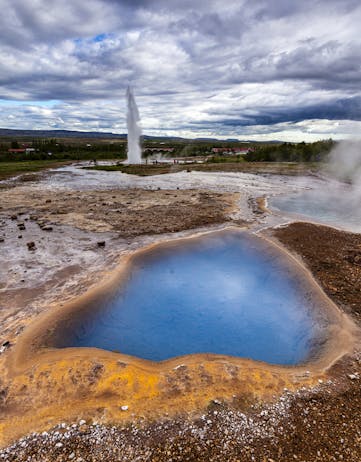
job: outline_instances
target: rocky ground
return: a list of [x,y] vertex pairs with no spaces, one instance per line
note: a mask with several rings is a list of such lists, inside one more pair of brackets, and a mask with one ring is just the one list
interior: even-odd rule
[[251,406],[244,412],[228,407],[217,401],[204,414],[193,420],[184,417],[150,423],[139,422],[125,426],[108,426],[82,421],[72,424],[62,423],[47,432],[31,434],[0,452],[0,459],[6,461],[63,462],[73,460],[78,462],[151,461],[190,461],[209,462],[239,461],[290,462],[294,460],[302,462],[341,461],[359,462],[361,452],[361,433],[360,422],[361,404],[359,375],[345,375],[345,369],[360,370],[360,358],[353,358],[348,364],[344,363],[333,370],[328,381],[310,391],[302,390],[295,394],[286,391],[281,398],[271,405],[259,403]]
[[2,205],[0,212],[3,219],[15,220],[20,232],[26,225],[23,219],[35,221],[44,231],[51,231],[50,227],[54,224],[69,225],[86,231],[103,232],[116,232],[122,239],[146,234],[159,234],[178,231],[225,222],[234,205],[235,196],[213,192],[196,190],[170,190],[117,189],[102,191],[52,191],[39,189],[31,190],[20,188],[14,188],[1,192]]
[[298,254],[308,266],[327,294],[340,307],[357,318],[361,317],[361,234],[348,233],[324,226],[319,226],[309,223],[295,223],[286,227],[277,229],[273,234],[292,251]]
[[[74,460],[78,462],[97,461],[239,461],[246,462],[335,461],[360,462],[361,455],[361,354],[357,350],[353,355],[343,359],[333,366],[316,387],[292,393],[287,390],[271,403],[213,401],[201,416],[190,417],[179,412],[179,417],[152,422],[144,420],[117,426],[99,424],[91,420],[61,423],[47,432],[31,434],[0,451],[0,460],[15,462],[31,461],[58,462]],[[1,280],[1,327],[14,326],[3,339],[0,358],[5,358],[12,345],[5,343],[12,334],[16,340],[16,312],[11,310],[4,316],[8,306],[24,308],[32,305],[35,295],[30,293],[22,306],[21,279],[28,279],[20,271],[27,260],[28,255],[35,255],[42,247],[41,237],[46,237],[49,248],[60,252],[66,249],[53,247],[53,240],[65,240],[68,246],[74,245],[69,229],[81,232],[80,251],[90,254],[76,263],[75,274],[85,263],[98,269],[107,262],[114,262],[114,254],[106,254],[111,244],[115,253],[124,250],[123,244],[140,234],[164,233],[212,224],[223,223],[230,219],[236,196],[200,191],[167,191],[113,190],[93,192],[70,191],[63,194],[35,191],[28,196],[15,188],[1,191],[2,197],[0,247],[16,241],[24,253],[19,265],[19,274]],[[361,235],[348,233],[308,223],[295,223],[273,231],[273,236],[305,262],[330,298],[358,322],[361,311]],[[44,273],[48,278],[48,286],[41,289],[43,293],[54,292],[54,272]],[[0,405],[6,406],[6,389],[0,389]],[[62,285],[69,275],[58,274],[58,285]],[[76,254],[68,250],[67,258],[73,265]],[[36,250],[28,249],[27,242],[35,242]],[[12,304],[9,298],[14,296],[17,301]],[[43,230],[48,225],[53,230]],[[24,234],[31,231],[33,237]],[[26,312],[30,317],[36,314]],[[26,230],[19,229],[22,224]]]

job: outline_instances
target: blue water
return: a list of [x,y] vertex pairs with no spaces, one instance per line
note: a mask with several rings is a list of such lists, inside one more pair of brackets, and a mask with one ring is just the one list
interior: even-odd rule
[[182,245],[160,247],[134,259],[129,272],[129,276],[114,298],[87,317],[66,346],[98,347],[156,361],[193,353],[213,353],[245,357],[280,364],[295,364],[307,359],[314,334],[313,321],[307,311],[307,304],[304,294],[298,292],[296,279],[267,248],[260,239],[238,232],[229,232],[185,241]]
[[359,200],[352,193],[337,188],[335,189],[320,190],[314,189],[295,194],[275,197],[270,200],[270,205],[282,211],[303,215],[319,222],[336,226],[356,232],[361,232],[361,208]]

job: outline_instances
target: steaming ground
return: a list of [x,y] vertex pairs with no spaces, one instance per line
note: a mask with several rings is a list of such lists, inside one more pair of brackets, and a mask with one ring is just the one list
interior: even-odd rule
[[[183,172],[175,174],[141,178],[116,172],[85,171],[73,165],[30,178],[35,181],[10,181],[1,183],[0,234],[0,258],[3,263],[0,272],[1,341],[11,341],[0,349],[0,437],[3,430],[3,416],[13,405],[11,383],[7,382],[7,359],[20,333],[29,322],[60,299],[64,302],[85,291],[106,272],[115,267],[119,257],[146,244],[193,233],[195,230],[216,229],[233,222],[258,230],[290,221],[288,213],[268,215],[260,205],[259,198],[323,188],[330,180],[308,176],[295,177],[233,173]],[[205,413],[194,420],[185,416],[154,423],[143,422],[125,427],[115,427],[88,421],[67,422],[44,434],[33,434],[0,452],[0,461],[120,461],[149,460],[246,461],[289,462],[295,460],[307,462],[345,460],[349,462],[359,462],[361,451],[361,399],[360,395],[361,355],[356,351],[354,355],[344,359],[327,372],[317,387],[294,394],[287,391],[272,404],[254,403],[251,396],[239,396],[236,403],[213,402]],[[346,233],[315,225],[296,224],[279,229],[274,236],[306,262],[330,297],[359,323],[361,292],[361,238],[359,234]],[[36,249],[27,249],[32,241]]]

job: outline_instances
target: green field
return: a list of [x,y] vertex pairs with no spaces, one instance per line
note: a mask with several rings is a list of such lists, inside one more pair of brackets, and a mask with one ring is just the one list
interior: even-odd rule
[[59,166],[68,164],[70,162],[63,162],[47,160],[35,160],[33,161],[9,162],[0,162],[0,180],[6,179],[18,175],[28,173],[37,172],[49,168],[54,168]]

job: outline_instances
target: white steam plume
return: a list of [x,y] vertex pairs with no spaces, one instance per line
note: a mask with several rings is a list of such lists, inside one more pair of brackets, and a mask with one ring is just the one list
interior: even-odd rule
[[127,156],[127,163],[132,164],[138,164],[142,163],[140,142],[141,130],[140,126],[138,124],[140,118],[138,109],[133,92],[131,87],[129,86],[126,93],[127,99],[127,123],[128,135],[127,139],[128,143]]
[[333,148],[329,156],[329,167],[331,174],[341,181],[348,183],[350,187],[347,194],[347,199],[351,205],[357,208],[356,212],[359,212],[361,208],[361,141],[353,141],[341,141]]

